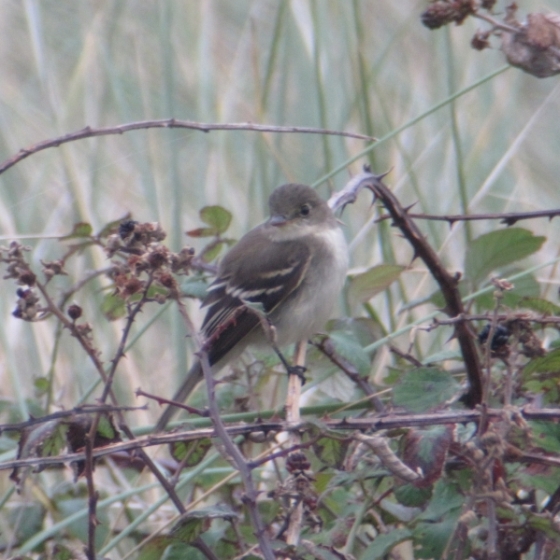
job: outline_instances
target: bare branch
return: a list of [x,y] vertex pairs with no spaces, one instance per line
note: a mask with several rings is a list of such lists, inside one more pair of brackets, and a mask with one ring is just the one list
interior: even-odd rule
[[121,134],[129,131],[156,128],[182,128],[207,132],[219,130],[264,132],[312,134],[340,136],[375,142],[376,138],[364,135],[310,127],[297,127],[266,125],[251,123],[203,123],[192,121],[179,120],[172,118],[170,119],[152,120],[135,122],[109,127],[94,128],[87,126],[80,130],[37,143],[27,148],[21,149],[18,153],[4,161],[0,166],[0,174],[24,159],[40,151],[74,141],[92,137]]

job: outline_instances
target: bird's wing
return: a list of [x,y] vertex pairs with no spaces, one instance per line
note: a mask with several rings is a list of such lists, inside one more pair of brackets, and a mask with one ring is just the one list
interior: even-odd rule
[[311,258],[310,250],[306,244],[296,240],[288,242],[271,242],[258,236],[252,236],[250,231],[226,256],[220,267],[219,275],[210,286],[202,305],[207,311],[202,328],[210,361],[212,365],[222,358],[260,323],[258,308],[267,315],[284,301],[301,283],[307,271]]

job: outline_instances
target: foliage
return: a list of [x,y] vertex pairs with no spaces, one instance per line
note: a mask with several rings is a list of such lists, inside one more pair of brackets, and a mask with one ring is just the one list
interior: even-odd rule
[[[80,130],[83,139],[35,152],[0,174],[3,285],[2,314],[1,469],[12,474],[0,482],[0,549],[5,557],[42,559],[99,558],[258,558],[263,537],[278,557],[303,559],[448,558],[559,559],[559,306],[556,293],[557,224],[555,82],[534,77],[554,73],[555,20],[528,0],[516,11],[500,2],[231,2],[213,3],[10,3],[2,15],[2,160],[17,156],[19,148]],[[282,415],[287,382],[283,367],[266,348],[246,354],[215,387],[222,420],[244,461],[241,469],[208,418],[206,389],[202,383],[188,400],[189,411],[170,433],[152,434],[152,426],[196,351],[190,327],[200,321],[198,305],[224,251],[265,215],[267,194],[280,182],[320,183],[323,195],[344,185],[340,172],[358,174],[366,161],[378,172],[395,167],[384,181],[391,187],[403,215],[397,220],[379,194],[375,205],[363,194],[343,211],[353,261],[338,316],[310,346],[298,449],[291,449]],[[155,118],[316,126],[377,136],[376,144],[339,136],[220,130],[205,133],[173,128],[142,130],[141,122]],[[464,398],[477,366],[483,389],[480,405],[469,410]],[[297,546],[286,542],[299,503],[303,514]],[[506,41],[505,56],[525,73],[501,70],[502,52],[485,48]],[[140,122],[125,134],[106,136],[96,127]],[[463,314],[449,318],[449,293],[461,294]],[[545,58],[520,58],[513,49],[521,45],[529,55],[537,49]],[[416,245],[410,241],[411,223],[420,229]],[[249,474],[257,491],[252,495],[244,477]],[[533,12],[521,29],[522,10]],[[475,354],[462,343],[469,335]],[[255,518],[267,529],[258,534]]]

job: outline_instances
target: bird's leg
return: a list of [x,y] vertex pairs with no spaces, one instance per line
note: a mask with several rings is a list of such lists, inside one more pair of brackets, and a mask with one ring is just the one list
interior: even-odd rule
[[291,365],[276,345],[277,344],[272,343],[272,347],[276,353],[283,365],[286,369],[288,375],[296,375],[300,380],[302,385],[304,385],[306,381],[304,374],[307,370],[306,366],[298,365]]
[[291,365],[279,349],[276,343],[276,329],[270,320],[268,316],[264,316],[261,320],[262,327],[273,349],[286,369],[288,375],[296,375],[300,380],[302,385],[304,385],[306,381],[304,374],[307,370],[307,368],[301,365]]

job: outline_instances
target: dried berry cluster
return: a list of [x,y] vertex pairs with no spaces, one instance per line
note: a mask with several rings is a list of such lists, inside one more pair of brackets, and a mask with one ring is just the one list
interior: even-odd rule
[[175,299],[179,296],[178,285],[174,275],[188,274],[195,251],[189,247],[184,248],[178,253],[174,253],[160,243],[165,239],[166,235],[158,223],[139,223],[132,220],[128,220],[120,224],[118,233],[112,235],[108,238],[106,249],[111,258],[117,254],[123,255],[127,258],[112,261],[113,268],[109,274],[114,283],[115,293],[125,301],[136,294],[143,292],[149,284],[155,288],[150,295],[150,299],[162,303],[169,298]]
[[433,0],[421,16],[422,23],[431,30],[453,23],[460,25],[469,15],[486,21],[492,27],[483,31],[478,29],[471,41],[471,46],[478,51],[491,47],[490,36],[497,36],[501,42],[501,48],[510,64],[539,78],[550,77],[560,72],[560,15],[553,13],[530,13],[524,22],[519,21],[516,16],[518,8],[514,2],[505,8],[503,19],[498,19],[493,12],[497,0]]

